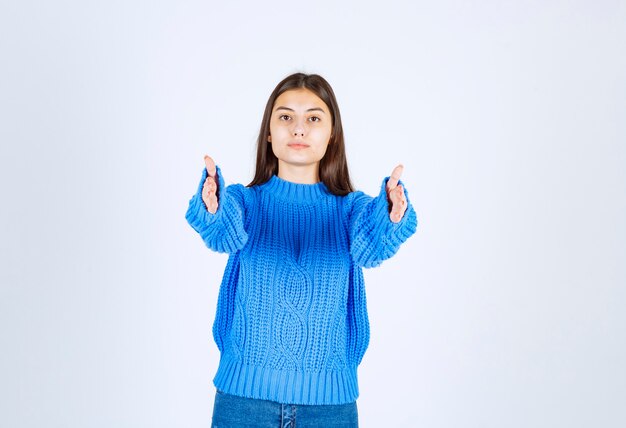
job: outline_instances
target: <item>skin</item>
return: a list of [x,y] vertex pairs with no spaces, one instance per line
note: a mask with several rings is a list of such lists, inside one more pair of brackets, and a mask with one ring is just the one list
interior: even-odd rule
[[[268,139],[272,146],[273,152],[278,159],[278,177],[295,183],[310,184],[319,182],[319,162],[323,157],[328,146],[332,130],[332,117],[326,104],[312,92],[306,89],[287,90],[276,99],[270,120],[270,135]],[[398,184],[403,170],[401,163],[394,168],[387,183],[386,188],[390,210],[389,214],[391,222],[398,223],[406,212],[407,205],[403,187]],[[208,175],[203,186],[202,198],[209,212],[215,214],[219,204],[216,196],[218,184],[215,163],[211,157],[205,155],[204,159]],[[293,143],[306,145],[298,148]]]
[[[270,119],[270,134],[267,138],[278,161],[278,177],[288,181],[304,184],[312,184],[320,181],[318,173],[320,161],[326,152],[332,132],[332,116],[328,107],[320,98],[308,89],[296,89],[283,92],[275,101]],[[305,148],[298,148],[293,144],[305,144]]]

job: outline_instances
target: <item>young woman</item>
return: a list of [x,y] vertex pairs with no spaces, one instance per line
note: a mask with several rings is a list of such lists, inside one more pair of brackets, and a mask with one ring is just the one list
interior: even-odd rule
[[333,89],[320,75],[296,73],[283,79],[272,92],[266,106],[257,143],[256,173],[251,183],[226,185],[220,167],[207,155],[197,190],[189,203],[186,219],[212,251],[230,253],[219,292],[213,335],[222,357],[214,381],[216,389],[213,417],[213,427],[357,427],[357,368],[369,344],[369,328],[362,268],[375,267],[394,255],[400,247],[416,230],[417,218],[400,178],[403,167],[399,165],[383,180],[378,196],[372,197],[353,189],[348,171],[340,113]]

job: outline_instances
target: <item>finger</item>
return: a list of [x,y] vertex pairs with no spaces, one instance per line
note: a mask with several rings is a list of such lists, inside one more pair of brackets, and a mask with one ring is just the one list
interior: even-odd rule
[[217,185],[216,180],[214,177],[210,177],[210,176],[206,178],[204,185],[209,191],[216,192],[217,190]]
[[217,175],[216,165],[214,161],[210,156],[206,155],[205,155],[204,159],[207,172],[208,176],[207,178],[211,178],[212,181],[214,185],[215,191],[216,192],[218,192],[218,187],[219,185]]
[[389,211],[391,214],[391,212],[396,204],[397,205],[398,200],[398,196],[397,191],[398,186],[394,187],[396,188],[391,189],[387,188],[387,193],[388,201]]
[[218,202],[216,197],[214,196],[213,196],[209,198],[209,202],[207,208],[207,209],[210,213],[215,214],[217,210],[218,206]]
[[392,204],[400,204],[402,200],[404,200],[405,199],[403,186],[402,185],[398,185],[393,189],[390,190],[388,194],[389,195],[389,199]]
[[216,197],[217,196],[213,195],[206,198],[203,198],[204,203],[207,209],[210,213],[215,214],[217,210],[218,206],[218,202]]
[[400,185],[393,189],[390,193],[390,197],[392,200],[393,205],[390,214],[390,220],[396,223],[399,222],[402,218],[407,209],[407,205],[403,187]]
[[401,175],[403,171],[403,166],[404,165],[400,164],[396,166],[392,172],[390,177],[387,183],[387,189],[390,190],[394,189],[397,185],[400,179]]
[[203,186],[202,194],[202,198],[209,212],[214,213],[217,211],[218,203],[216,192],[216,186],[214,178],[208,176]]
[[208,174],[211,177],[215,177],[216,173],[216,168],[214,160],[209,156],[205,154],[204,159],[204,160]]

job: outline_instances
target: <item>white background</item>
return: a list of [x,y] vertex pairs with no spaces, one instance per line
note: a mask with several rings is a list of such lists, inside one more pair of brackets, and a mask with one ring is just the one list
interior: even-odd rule
[[210,332],[226,256],[210,252],[183,217],[200,178],[205,152],[221,165],[227,184],[252,180],[254,145],[265,103],[276,83],[295,70],[322,74],[335,89],[343,118],[350,170],[356,187],[372,195],[397,163],[405,164],[403,179],[418,215],[418,230],[393,259],[365,272],[372,338],[359,372],[361,427],[626,427],[626,124],[626,1],[554,1],[217,2],[149,1],[5,1],[0,8],[0,189],[2,197],[0,253],[0,427],[209,427],[218,354]]

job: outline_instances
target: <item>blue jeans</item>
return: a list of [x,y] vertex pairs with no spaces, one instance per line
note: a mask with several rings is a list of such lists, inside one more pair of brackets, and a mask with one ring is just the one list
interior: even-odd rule
[[216,390],[211,428],[345,428],[358,428],[358,417],[356,401],[348,404],[332,405],[302,405],[282,404],[277,402],[236,396]]

